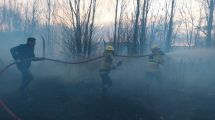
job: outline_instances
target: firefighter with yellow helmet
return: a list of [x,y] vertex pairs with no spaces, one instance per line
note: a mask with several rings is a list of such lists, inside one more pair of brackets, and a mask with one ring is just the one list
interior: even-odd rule
[[110,88],[112,85],[112,81],[109,75],[110,71],[114,69],[115,69],[123,63],[120,61],[116,64],[114,66],[114,61],[113,57],[114,53],[114,49],[113,46],[109,45],[105,47],[104,54],[104,60],[102,62],[101,67],[99,71],[100,77],[102,81],[102,93],[105,97],[105,95],[109,87]]
[[151,48],[151,52],[153,52],[149,55],[148,62],[146,72],[147,79],[154,79],[158,80],[161,79],[160,66],[160,65],[164,63],[164,57],[163,59],[164,54],[162,50],[161,52],[161,50],[157,45],[153,45]]

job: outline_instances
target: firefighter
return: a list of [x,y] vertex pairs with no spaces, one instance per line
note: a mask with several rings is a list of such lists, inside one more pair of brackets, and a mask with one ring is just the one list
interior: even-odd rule
[[22,83],[20,87],[20,90],[24,90],[33,79],[33,75],[31,73],[29,69],[31,65],[32,60],[34,61],[38,61],[43,59],[44,58],[39,58],[35,57],[34,50],[35,45],[36,43],[36,39],[32,37],[29,37],[26,44],[22,44],[18,46],[11,48],[10,51],[12,56],[16,62],[17,67],[20,72],[21,72],[22,76]]
[[164,59],[163,58],[164,54],[162,50],[161,52],[161,50],[157,45],[153,45],[151,48],[151,52],[153,52],[149,55],[148,60],[147,68],[146,73],[147,82],[149,78],[149,80],[156,80],[160,81],[161,80],[160,65],[164,63]]
[[112,81],[109,75],[109,74],[111,71],[111,70],[115,69],[123,63],[120,60],[115,66],[114,63],[113,57],[114,53],[114,48],[110,45],[106,46],[106,47],[104,51],[104,59],[102,63],[101,67],[99,71],[100,77],[102,81],[102,93],[104,97],[107,92],[108,88],[110,88],[112,85]]

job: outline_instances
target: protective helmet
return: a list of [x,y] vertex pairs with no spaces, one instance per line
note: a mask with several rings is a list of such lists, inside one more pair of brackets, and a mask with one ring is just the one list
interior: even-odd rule
[[159,50],[160,49],[158,45],[154,44],[156,45],[152,45],[151,50]]
[[112,51],[113,53],[114,49],[113,46],[109,45],[107,47],[106,45],[105,51]]

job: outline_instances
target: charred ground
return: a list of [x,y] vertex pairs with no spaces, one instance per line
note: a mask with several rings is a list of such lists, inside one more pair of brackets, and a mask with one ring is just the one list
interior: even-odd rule
[[[215,98],[215,83],[214,79],[215,77],[213,72],[215,65],[212,58],[204,59],[195,59],[191,56],[185,60],[175,57],[178,60],[171,59],[163,68],[163,77],[162,81],[153,81],[148,92],[145,88],[146,79],[144,79],[145,75],[144,69],[145,67],[145,59],[123,59],[124,63],[120,68],[112,72],[111,74],[114,84],[105,100],[101,96],[101,82],[98,76],[98,68],[99,62],[93,62],[88,64],[71,66],[66,66],[59,64],[46,62],[42,63],[37,63],[32,66],[32,71],[35,75],[35,79],[24,94],[19,92],[18,88],[21,81],[20,76],[15,67],[12,68],[1,76],[1,93],[1,99],[19,116],[24,120],[66,120],[70,119],[75,120],[153,120],[213,120],[215,110],[215,106],[214,102]],[[2,120],[11,120],[10,116],[4,111],[1,108],[0,115]],[[173,54],[169,56],[175,56]]]

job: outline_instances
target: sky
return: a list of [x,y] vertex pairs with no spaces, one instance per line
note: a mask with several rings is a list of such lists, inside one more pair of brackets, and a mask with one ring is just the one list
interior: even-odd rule
[[[97,0],[98,4],[96,19],[99,24],[106,24],[113,23],[114,21],[114,16],[116,0]],[[192,9],[192,14],[196,17],[198,18],[199,12],[199,5],[197,1],[198,0],[176,0],[176,3],[177,11],[179,11],[179,9],[187,7],[188,8]],[[164,12],[165,4],[165,0],[152,0],[152,5],[150,9],[149,14],[153,15],[154,14],[159,10],[161,10],[159,13],[159,14],[163,14],[162,11],[163,10]],[[136,0],[119,0],[120,4],[119,5],[120,8],[121,2],[122,1],[124,1],[126,6],[125,13],[126,14],[131,15],[132,12],[133,14],[135,10]],[[15,0],[20,3],[25,4],[28,2],[33,2],[33,0]],[[40,4],[41,9],[44,9],[45,5],[45,0],[36,0],[41,2]],[[62,1],[67,1],[68,3],[68,0],[58,0],[61,5],[59,5],[63,8],[64,8],[65,4],[68,4]],[[0,4],[2,4],[4,0],[0,0]],[[177,13],[180,13],[176,11],[176,17],[179,16]],[[56,0],[51,0],[54,1],[58,1]],[[87,1],[89,0],[84,0]],[[171,0],[166,0],[169,1]],[[5,0],[7,1],[9,0]],[[170,1],[169,3],[171,3]],[[170,9],[170,6],[169,7]]]
[[[105,4],[102,4],[102,8],[103,16],[101,15],[105,23],[112,22],[113,22],[115,14],[114,15],[115,8],[115,4],[116,4],[115,0],[99,0],[103,2],[100,2]],[[192,13],[193,13],[195,17],[198,17],[199,13],[198,14],[199,9],[199,5],[197,1],[196,3],[196,0],[176,0],[176,7],[177,9],[176,14],[178,10],[186,6],[191,9],[192,9]],[[152,0],[152,5],[150,9],[149,14],[153,15],[153,14],[157,13],[158,10],[161,10],[159,13],[159,14],[163,14],[162,11],[162,8],[164,11],[165,5],[165,0]],[[126,2],[127,6],[128,7],[124,10],[129,14],[135,11],[135,7],[133,6],[136,6],[136,0],[123,0]],[[177,13],[176,17],[179,15]],[[118,0],[120,1],[122,0]],[[170,9],[170,6],[169,7]]]

